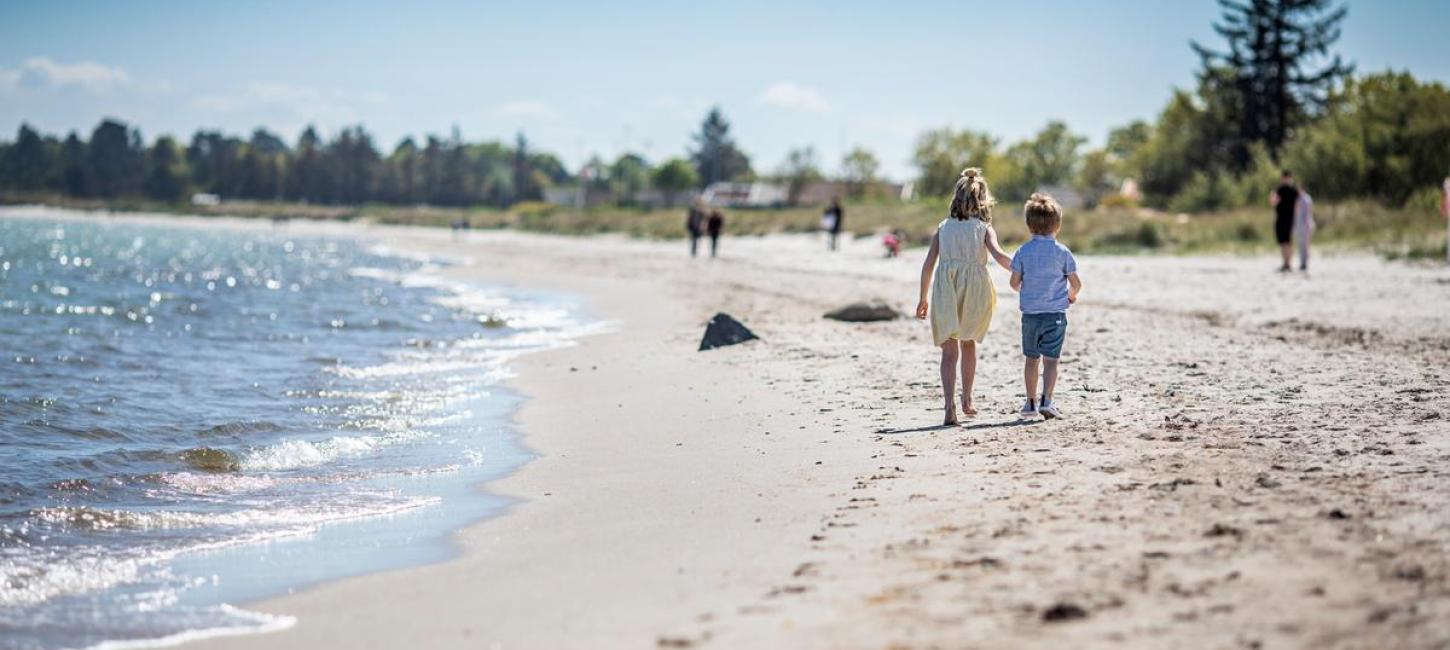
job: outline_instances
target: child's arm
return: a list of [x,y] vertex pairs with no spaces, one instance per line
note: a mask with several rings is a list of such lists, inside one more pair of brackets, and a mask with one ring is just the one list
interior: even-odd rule
[[922,320],[926,319],[928,314],[928,293],[933,273],[939,253],[939,234],[935,234],[933,238],[928,252],[923,264],[920,279],[920,285],[919,300],[916,311],[916,317]]
[[1007,256],[998,241],[997,235],[994,228],[989,225],[986,230],[985,240],[984,242],[990,254],[997,263],[1005,270],[1011,271],[1011,258]]
[[1082,283],[1077,273],[1073,272],[1066,275],[1070,288],[1068,298],[1070,304],[1076,302],[1079,293],[1082,287]]
[[1023,273],[1019,271],[1013,271],[1010,280],[1010,285],[1013,290],[1020,292],[1023,281]]

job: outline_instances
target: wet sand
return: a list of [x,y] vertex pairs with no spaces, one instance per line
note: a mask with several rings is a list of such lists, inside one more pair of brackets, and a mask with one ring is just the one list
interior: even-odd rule
[[[1450,645],[1450,306],[1450,272],[1351,255],[1322,257],[1312,276],[1279,276],[1270,258],[1082,257],[1085,289],[1073,310],[1057,399],[1067,418],[1050,422],[1018,422],[1020,378],[1016,300],[995,270],[1001,306],[981,353],[976,395],[981,414],[958,427],[940,428],[937,358],[926,324],[912,320],[857,325],[821,319],[821,313],[852,300],[881,297],[905,311],[914,306],[920,250],[884,261],[874,240],[850,242],[836,255],[808,235],[725,240],[720,260],[687,259],[683,243],[484,232],[452,242],[445,231],[366,228],[392,245],[465,258],[457,276],[573,292],[615,328],[574,348],[522,358],[515,386],[530,397],[518,416],[521,431],[540,458],[486,489],[522,499],[511,513],[459,532],[460,558],[446,563],[349,579],[255,605],[300,619],[295,628],[274,634],[216,639],[193,645],[214,648],[773,648],[1432,648]],[[718,310],[737,316],[764,340],[697,353],[704,322]]]

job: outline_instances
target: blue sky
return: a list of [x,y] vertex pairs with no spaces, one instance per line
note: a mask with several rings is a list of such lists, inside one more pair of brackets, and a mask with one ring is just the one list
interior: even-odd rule
[[[888,175],[906,178],[913,138],[924,129],[946,125],[987,130],[1009,140],[1030,135],[1050,119],[1061,119],[1097,143],[1112,126],[1155,115],[1174,88],[1191,86],[1197,61],[1187,41],[1218,43],[1209,26],[1219,12],[1212,0],[1088,2],[763,2],[701,3],[416,1],[94,2],[0,0],[0,131],[8,140],[22,121],[52,132],[91,128],[104,115],[139,125],[148,140],[163,132],[186,137],[199,126],[244,133],[263,125],[291,140],[309,122],[327,131],[363,122],[387,151],[406,134],[447,133],[456,125],[466,139],[511,139],[516,131],[575,166],[594,153],[607,157],[634,150],[655,161],[685,152],[690,134],[710,105],[721,105],[758,171],[777,169],[790,147],[813,145],[827,170],[835,170],[845,149],[859,144],[878,154]],[[1450,3],[1443,0],[1352,1],[1339,51],[1365,71],[1407,69],[1421,78],[1450,81]]]

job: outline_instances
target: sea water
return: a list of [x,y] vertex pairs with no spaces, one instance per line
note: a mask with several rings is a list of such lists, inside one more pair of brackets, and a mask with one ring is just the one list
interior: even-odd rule
[[0,208],[0,648],[141,647],[209,635],[280,630],[294,621],[247,610],[238,604],[350,574],[448,557],[447,533],[505,508],[508,501],[479,491],[476,484],[509,472],[528,457],[508,428],[516,398],[500,386],[517,354],[569,344],[592,327],[566,297],[452,282],[438,272],[448,261],[404,255],[364,241],[292,234],[285,229],[143,223],[28,208]]

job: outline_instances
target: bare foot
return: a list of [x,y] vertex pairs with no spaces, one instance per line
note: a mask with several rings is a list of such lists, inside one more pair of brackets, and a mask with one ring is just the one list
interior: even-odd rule
[[966,403],[963,407],[963,414],[969,417],[976,416],[978,412],[970,403]]
[[946,411],[943,426],[951,426],[958,425],[959,421],[956,414],[955,407],[952,407]]

